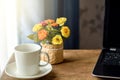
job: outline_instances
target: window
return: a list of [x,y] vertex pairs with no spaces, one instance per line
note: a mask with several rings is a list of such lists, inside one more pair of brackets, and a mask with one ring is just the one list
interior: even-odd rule
[[17,33],[16,18],[16,0],[0,0],[0,68],[1,72],[2,72],[7,62],[9,57],[10,57],[14,50],[15,44],[16,46],[18,42],[17,41]]

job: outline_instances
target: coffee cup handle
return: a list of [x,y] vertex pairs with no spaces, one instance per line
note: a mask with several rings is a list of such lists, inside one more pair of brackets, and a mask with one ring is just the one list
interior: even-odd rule
[[39,64],[39,66],[43,67],[49,64],[50,58],[49,60],[49,55],[45,52],[40,52],[40,57],[42,53],[43,54],[47,56],[47,62],[44,64],[43,65]]

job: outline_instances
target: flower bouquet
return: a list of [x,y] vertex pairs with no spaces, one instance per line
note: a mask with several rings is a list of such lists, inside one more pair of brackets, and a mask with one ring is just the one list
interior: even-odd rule
[[[45,20],[40,22],[40,23],[34,25],[33,29],[31,30],[35,33],[28,35],[28,39],[29,38],[33,40],[35,41],[33,42],[40,42],[40,43],[42,47],[42,51],[47,52],[49,54],[50,58],[50,63],[53,64],[58,63],[63,61],[63,48],[64,40],[70,36],[70,31],[69,27],[65,25],[65,23],[67,20],[68,19],[64,17],[60,17],[60,18],[55,19],[57,20],[49,19]],[[44,58],[45,61],[45,57],[41,57]]]

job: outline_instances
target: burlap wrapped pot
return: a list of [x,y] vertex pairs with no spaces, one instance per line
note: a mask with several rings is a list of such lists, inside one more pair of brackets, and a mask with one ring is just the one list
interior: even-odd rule
[[[45,44],[39,44],[42,46],[42,50],[41,51],[48,53],[50,59],[50,63],[53,64],[61,63],[63,60],[63,44],[59,45]],[[47,61],[47,59],[45,55],[42,55],[41,58],[41,60]]]

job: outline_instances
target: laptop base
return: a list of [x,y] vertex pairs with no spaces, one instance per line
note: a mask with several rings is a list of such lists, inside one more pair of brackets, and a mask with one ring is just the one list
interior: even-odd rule
[[96,64],[93,71],[92,75],[98,77],[105,78],[109,78],[120,79],[120,66],[114,65],[104,65],[103,66],[102,61],[106,52],[109,52],[106,50],[102,50],[102,51]]

